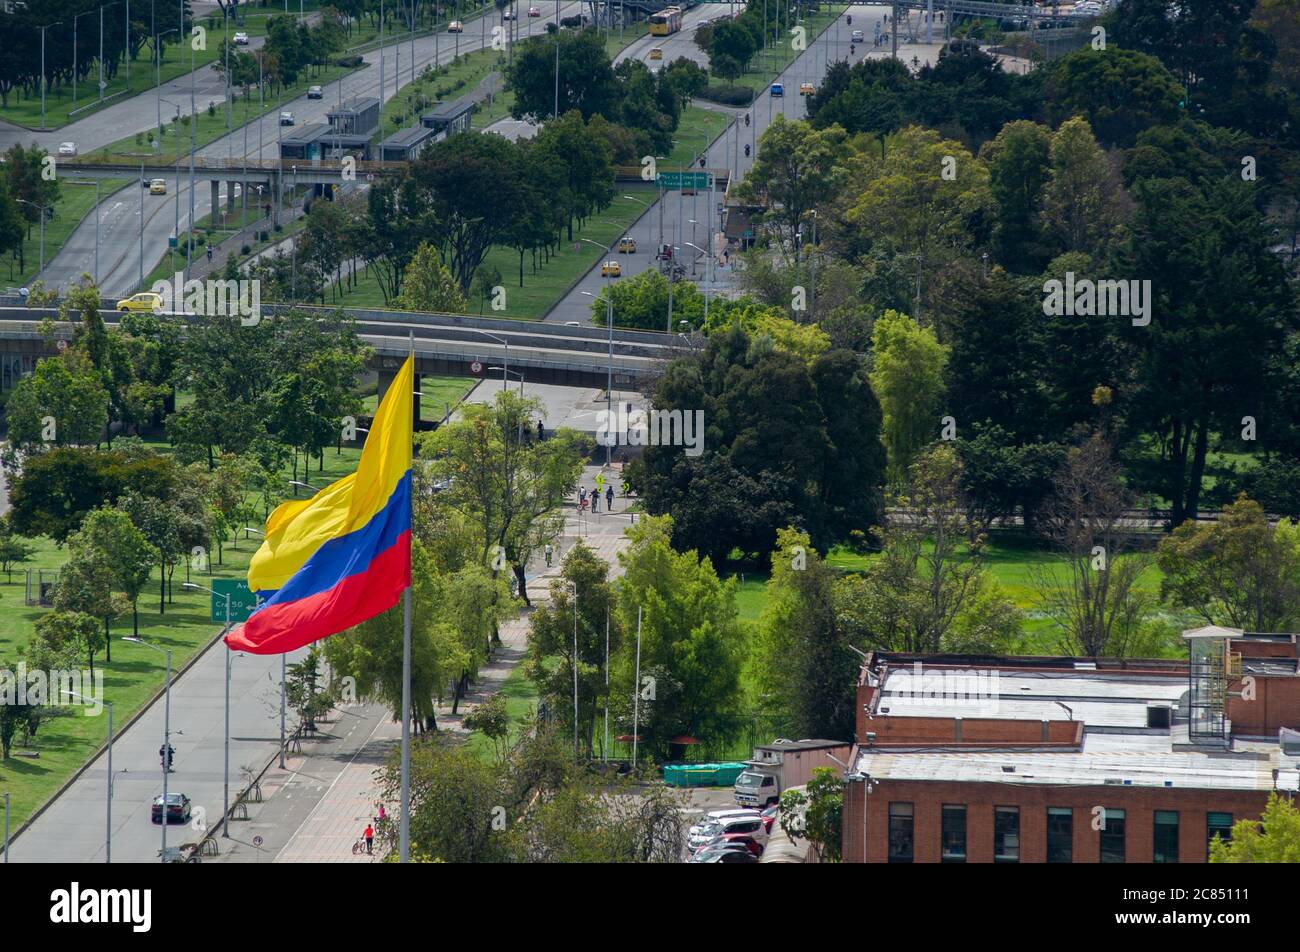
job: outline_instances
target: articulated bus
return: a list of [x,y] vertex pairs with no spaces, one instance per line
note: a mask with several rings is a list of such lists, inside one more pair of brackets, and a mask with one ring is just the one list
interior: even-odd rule
[[659,36],[667,36],[678,32],[682,27],[682,10],[675,6],[671,6],[649,16],[649,34]]

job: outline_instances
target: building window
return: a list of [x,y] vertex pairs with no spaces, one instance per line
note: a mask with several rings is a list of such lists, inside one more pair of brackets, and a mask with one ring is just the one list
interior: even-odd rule
[[1156,810],[1154,817],[1153,863],[1179,863],[1179,815],[1177,811],[1164,811]]
[[1072,864],[1072,842],[1073,838],[1072,819],[1072,808],[1047,808],[1047,851],[1046,862]]
[[1216,835],[1226,842],[1231,842],[1232,834],[1233,814],[1224,812],[1207,812],[1207,861],[1208,857],[1209,843],[1212,843]]
[[913,847],[914,819],[913,804],[909,802],[890,802],[889,808],[888,851],[888,863],[913,863]]
[[942,809],[941,838],[941,863],[966,863],[967,809],[965,805],[944,805]]
[[1015,807],[995,807],[994,826],[994,863],[1019,863],[1019,809]]
[[1125,851],[1125,825],[1126,817],[1124,809],[1108,808],[1103,808],[1105,825],[1100,832],[1100,853],[1099,862],[1104,863],[1122,863],[1126,862]]

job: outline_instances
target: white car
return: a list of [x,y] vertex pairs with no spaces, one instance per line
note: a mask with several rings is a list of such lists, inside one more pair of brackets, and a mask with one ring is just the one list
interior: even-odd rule
[[768,833],[761,817],[757,812],[751,815],[735,816],[710,820],[695,827],[688,837],[688,850],[694,853],[723,834],[743,834],[751,837],[760,844],[765,844],[768,838]]
[[235,45],[245,46],[250,44],[250,40],[248,34],[245,32],[235,32],[233,41]]
[[688,835],[697,835],[703,833],[705,828],[726,819],[737,817],[761,818],[761,812],[755,809],[721,809],[707,812],[699,823],[691,825],[688,831]]
[[308,88],[307,99],[323,99],[323,91],[321,85],[313,85]]
[[853,30],[851,36],[851,42],[856,43],[861,43],[865,42],[865,35],[863,31],[859,30]]
[[279,116],[279,124],[282,126],[293,126],[295,123],[295,118],[293,112],[289,111],[282,111]]
[[58,148],[58,154],[61,156],[75,156],[77,153],[75,143],[70,141],[66,142],[62,142]]
[[449,33],[462,33],[464,28],[462,21],[454,20],[449,23],[448,30]]
[[508,21],[517,19],[517,14],[514,10],[508,9],[502,12],[502,19]]

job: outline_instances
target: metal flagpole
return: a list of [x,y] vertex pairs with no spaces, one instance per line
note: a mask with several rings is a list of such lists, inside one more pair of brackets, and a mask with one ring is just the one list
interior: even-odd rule
[[[409,582],[403,597],[403,659],[402,714],[400,808],[399,835],[401,864],[409,862],[410,758],[411,674],[411,656],[412,598],[411,585]],[[414,357],[414,334],[412,329],[409,334],[411,356]],[[413,495],[408,505],[412,507],[410,515],[413,521]],[[414,400],[413,393],[409,399]]]

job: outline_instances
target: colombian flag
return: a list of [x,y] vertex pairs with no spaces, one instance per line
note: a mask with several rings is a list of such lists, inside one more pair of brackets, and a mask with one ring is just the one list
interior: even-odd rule
[[394,606],[411,579],[412,450],[414,371],[413,357],[408,357],[379,406],[356,472],[318,491],[311,499],[285,502],[272,513],[265,526],[265,540],[249,566],[248,583],[262,603],[245,623],[233,629],[225,640],[230,648],[257,654],[285,653],[353,626]]

